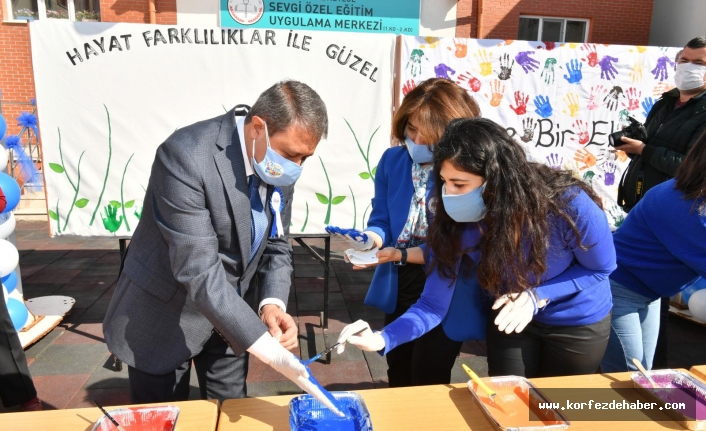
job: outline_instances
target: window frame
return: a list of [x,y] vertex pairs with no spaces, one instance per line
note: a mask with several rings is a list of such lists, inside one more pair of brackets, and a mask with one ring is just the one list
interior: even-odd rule
[[[544,19],[553,20],[562,20],[561,38],[562,40],[556,43],[565,43],[566,29],[567,21],[572,21],[585,22],[586,26],[584,34],[584,40],[581,42],[571,42],[574,43],[588,43],[589,41],[591,20],[587,18],[579,18],[559,16],[551,16],[529,15],[520,14],[519,19],[525,18],[530,19],[539,19],[538,36],[538,42],[542,42],[543,23]],[[519,37],[519,20],[518,21],[518,39]]]
[[[30,20],[16,19],[14,17],[14,12],[12,6],[12,0],[3,0],[3,22],[8,23],[26,23]],[[37,0],[37,20],[44,19],[50,19],[46,17],[46,4],[45,0]],[[68,20],[73,22],[76,21],[76,16],[74,0],[66,0],[67,4],[67,8]]]

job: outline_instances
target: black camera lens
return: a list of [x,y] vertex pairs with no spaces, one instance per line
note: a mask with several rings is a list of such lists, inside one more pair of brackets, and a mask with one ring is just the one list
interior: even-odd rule
[[608,145],[615,147],[616,147],[620,146],[625,144],[620,140],[624,136],[628,136],[629,138],[628,132],[624,130],[620,130],[622,131],[615,132],[609,135],[608,138]]

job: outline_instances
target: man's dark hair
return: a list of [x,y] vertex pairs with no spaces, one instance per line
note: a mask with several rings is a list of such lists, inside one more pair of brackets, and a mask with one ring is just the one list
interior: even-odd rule
[[697,49],[706,47],[706,37],[696,37],[689,41],[685,46],[685,48]]
[[318,94],[310,86],[298,81],[289,80],[276,83],[261,94],[246,116],[245,123],[250,123],[253,116],[257,116],[265,120],[270,136],[280,132],[297,123],[305,127],[317,141],[327,136],[328,128],[328,120],[326,106]]

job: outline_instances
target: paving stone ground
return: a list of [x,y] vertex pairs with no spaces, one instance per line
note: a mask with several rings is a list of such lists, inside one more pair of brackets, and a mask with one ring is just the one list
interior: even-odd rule
[[[41,400],[47,409],[90,407],[92,398],[104,405],[129,404],[127,369],[117,373],[113,368],[112,357],[105,344],[101,324],[116,283],[120,259],[118,240],[71,237],[50,238],[44,222],[18,222],[16,231],[25,299],[50,295],[66,295],[76,299],[76,306],[57,328],[26,350],[30,369]],[[359,319],[367,320],[375,329],[383,326],[383,313],[362,303],[373,274],[371,270],[355,271],[341,257],[346,244],[333,239],[330,271],[330,310],[327,336],[328,344],[334,343],[343,326]],[[287,311],[294,316],[299,326],[299,355],[306,360],[324,348],[324,332],[321,326],[320,313],[323,307],[323,266],[303,248],[295,243],[294,248],[295,277]],[[311,365],[312,372],[325,387],[332,390],[351,390],[387,387],[386,362],[380,355],[348,348],[343,355],[333,355],[331,364],[317,362]],[[669,367],[688,367],[698,364],[706,364],[706,328],[672,316],[669,325]],[[299,388],[256,358],[252,358],[247,381],[249,397],[299,393]],[[456,363],[466,363],[481,375],[487,375],[487,363],[484,343],[466,342]],[[191,373],[191,399],[199,399],[199,392],[195,372]],[[459,365],[452,373],[452,382],[465,382],[467,378]],[[306,241],[323,256],[323,240],[310,239]],[[15,410],[0,407],[0,413]]]

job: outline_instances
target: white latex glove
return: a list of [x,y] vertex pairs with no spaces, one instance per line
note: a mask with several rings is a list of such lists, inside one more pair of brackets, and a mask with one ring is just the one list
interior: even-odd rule
[[326,232],[335,236],[346,240],[352,249],[362,251],[370,250],[376,246],[375,242],[372,236],[365,232],[362,232],[355,229],[344,229],[334,226],[326,226]]
[[491,309],[496,310],[505,305],[493,322],[498,326],[498,331],[503,331],[507,334],[514,332],[519,333],[531,322],[538,309],[537,304],[531,293],[525,291],[519,294],[515,293],[508,295],[504,295],[497,299]]
[[289,351],[284,348],[269,332],[265,332],[247,351],[292,381],[299,387],[311,395],[339,416],[344,416],[315,384],[309,380],[309,373],[305,365],[301,363],[297,357]]
[[[337,353],[340,354],[344,352],[346,343],[354,345],[360,349],[366,351],[379,351],[385,348],[385,343],[384,339],[379,332],[373,332],[368,323],[362,320],[359,320],[343,328],[337,341],[341,344],[337,348]],[[358,333],[358,335],[353,335]]]

